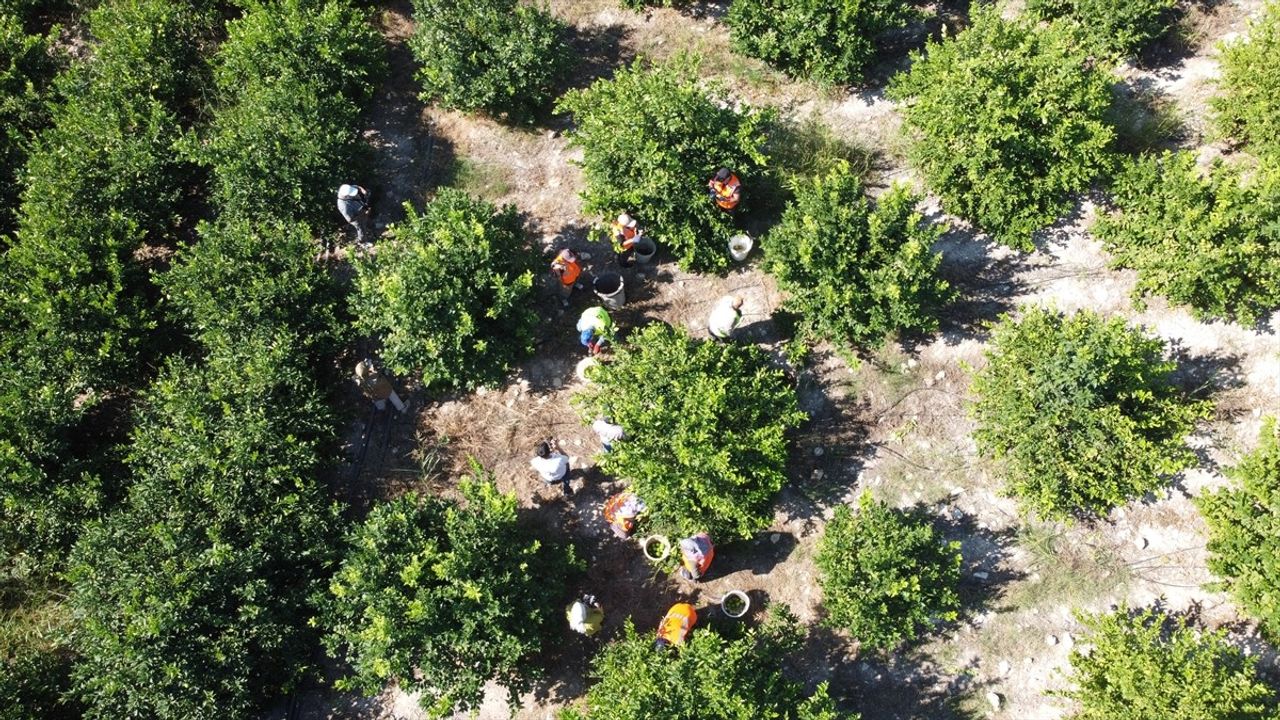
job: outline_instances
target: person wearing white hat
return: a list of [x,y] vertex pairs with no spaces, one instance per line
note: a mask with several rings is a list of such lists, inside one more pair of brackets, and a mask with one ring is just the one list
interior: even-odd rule
[[588,594],[570,604],[565,611],[571,629],[586,636],[592,636],[600,630],[604,615],[602,608],[594,596]]
[[624,211],[618,217],[611,227],[613,245],[617,258],[620,267],[627,268],[632,266],[635,261],[635,247],[642,233],[637,226],[637,221]]
[[344,184],[339,187],[337,194],[337,206],[340,213],[343,217],[355,230],[357,243],[364,244],[364,232],[370,210],[369,193],[365,188],[352,184]]

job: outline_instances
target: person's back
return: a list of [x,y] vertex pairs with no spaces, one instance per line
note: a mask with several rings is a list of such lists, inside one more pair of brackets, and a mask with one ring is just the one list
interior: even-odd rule
[[364,211],[367,207],[367,194],[362,187],[350,184],[342,184],[338,190],[337,195],[337,206],[340,213],[348,223],[354,222]]
[[708,571],[714,557],[714,546],[708,533],[700,533],[680,541],[679,545],[682,557],[682,567],[680,571],[681,576],[690,580],[698,580]]
[[664,647],[670,645],[683,645],[689,633],[696,623],[697,617],[695,609],[689,603],[678,603],[671,607],[660,621],[655,646]]
[[569,458],[559,451],[557,444],[553,441],[543,441],[535,448],[535,455],[530,462],[531,467],[537,472],[543,481],[548,484],[561,483],[564,495],[572,495],[573,491],[570,485],[569,464]]
[[741,308],[743,302],[740,297],[730,296],[725,296],[718,301],[708,320],[708,331],[715,339],[727,340],[738,325],[742,317]]
[[566,610],[566,616],[571,629],[589,637],[597,633],[601,628],[604,615],[603,610],[594,597],[590,595],[586,595],[570,604]]

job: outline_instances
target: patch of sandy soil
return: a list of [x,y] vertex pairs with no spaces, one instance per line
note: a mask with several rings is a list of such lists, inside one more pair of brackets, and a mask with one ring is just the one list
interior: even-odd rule
[[[811,627],[808,644],[789,670],[811,686],[826,680],[842,706],[870,720],[989,717],[1007,720],[1051,720],[1065,716],[1068,706],[1044,693],[1067,685],[1067,655],[1082,639],[1076,611],[1103,611],[1114,604],[1163,602],[1176,611],[1194,611],[1208,626],[1221,626],[1279,676],[1276,656],[1223,595],[1206,590],[1205,529],[1191,499],[1226,482],[1222,471],[1255,445],[1262,416],[1280,414],[1280,343],[1273,331],[1199,320],[1157,297],[1135,304],[1133,273],[1109,269],[1107,255],[1087,230],[1102,198],[1089,196],[1072,214],[1036,237],[1037,251],[1023,254],[1001,247],[926,201],[925,214],[952,227],[937,245],[944,258],[942,273],[961,292],[934,336],[901,339],[854,363],[820,347],[808,367],[794,372],[802,405],[813,418],[800,432],[772,528],[751,540],[719,548],[710,578],[697,586],[652,572],[635,543],[613,539],[601,519],[601,504],[621,484],[595,470],[598,443],[570,406],[581,352],[571,327],[592,300],[585,290],[565,310],[545,287],[537,308],[546,322],[536,353],[502,387],[415,404],[413,417],[389,428],[384,459],[356,473],[362,499],[388,496],[411,486],[447,495],[472,456],[492,471],[500,487],[519,496],[524,520],[544,534],[576,541],[591,568],[580,590],[598,594],[606,609],[606,628],[596,640],[565,633],[561,644],[546,653],[547,676],[523,700],[517,719],[549,718],[583,692],[589,658],[628,618],[647,630],[676,598],[692,598],[710,624],[729,622],[713,607],[730,588],[749,592],[754,616],[769,602],[785,602]],[[1191,439],[1201,462],[1161,490],[1092,523],[1047,523],[1025,517],[1002,491],[998,471],[978,455],[966,409],[971,374],[985,362],[989,323],[1026,302],[1117,315],[1166,339],[1180,364],[1179,383],[1217,400],[1215,416]],[[567,245],[583,252],[589,274],[617,271],[608,248],[590,240],[577,195],[583,181],[558,121],[530,131],[417,104],[402,42],[411,27],[404,4],[383,10],[382,28],[399,59],[369,123],[385,198],[421,201],[434,185],[453,179],[494,201],[514,203],[525,215],[541,251]],[[946,536],[960,541],[964,558],[962,618],[886,659],[859,655],[856,641],[824,627],[812,560],[816,540],[836,504],[850,502],[864,489],[897,506],[926,509]],[[628,13],[610,0],[552,0],[551,9],[575,26],[575,46],[591,53],[576,82],[580,86],[634,56],[665,57],[685,49],[722,54],[729,44],[722,3],[695,3],[691,9]],[[781,299],[770,278],[749,264],[722,277],[690,276],[667,261],[626,271],[628,304],[614,315],[624,333],[652,319],[682,326],[704,337],[706,317],[717,298],[732,291],[747,297],[742,338],[778,355],[782,336],[770,318]],[[885,180],[915,178],[902,159],[897,109],[883,96],[883,72],[867,87],[847,93],[794,82],[754,61],[735,57],[711,70],[739,98],[805,115],[816,112],[840,135],[879,152]],[[1193,131],[1183,142],[1194,148],[1206,131],[1217,40],[1242,32],[1261,0],[1246,0],[1193,8],[1188,17],[1194,42],[1184,54],[1155,67],[1125,69],[1127,79],[1149,84],[1172,99]],[[391,688],[372,704],[321,692],[307,693],[303,717],[424,718],[414,698]],[[576,495],[566,499],[536,480],[527,465],[534,443],[554,436],[574,459]],[[478,718],[508,718],[502,691],[493,687]],[[352,427],[353,447],[367,428]]]

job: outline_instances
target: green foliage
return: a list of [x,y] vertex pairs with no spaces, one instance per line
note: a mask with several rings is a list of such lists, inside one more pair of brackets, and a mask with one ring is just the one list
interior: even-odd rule
[[1222,579],[1220,587],[1228,590],[1249,615],[1259,620],[1264,634],[1274,642],[1280,639],[1280,543],[1280,433],[1275,418],[1264,422],[1258,447],[1227,473],[1240,485],[1209,493],[1196,499],[1209,529],[1209,569]]
[[1161,294],[1175,302],[1188,304],[1199,317],[1226,317],[1251,325],[1280,304],[1280,173],[1263,169],[1247,182],[1238,167],[1216,162],[1206,178],[1197,168],[1194,153],[1184,152],[1136,159],[1116,177],[1112,191],[1119,212],[1100,218],[1093,231],[1106,245],[1115,265],[1138,270],[1137,294]]
[[675,252],[683,268],[697,271],[722,270],[728,266],[727,239],[735,233],[729,215],[718,209],[707,197],[707,182],[720,166],[732,169],[743,183],[743,204],[749,203],[753,189],[758,189],[766,159],[762,151],[765,128],[772,115],[747,108],[735,110],[722,89],[700,82],[694,61],[683,57],[673,63],[648,69],[639,61],[621,70],[610,80],[599,80],[588,88],[567,93],[559,102],[558,111],[573,113],[575,127],[570,140],[583,149],[583,167],[587,185],[583,195],[585,212],[613,215],[624,209],[645,222],[649,233]]
[[565,39],[566,27],[546,9],[514,0],[414,0],[415,31],[409,44],[420,65],[416,78],[423,84],[422,100],[461,110],[482,110],[518,121],[528,121],[538,111],[547,107],[556,95],[556,85],[574,64]]
[[1115,131],[1104,119],[1112,100],[1113,75],[1089,58],[1089,48],[1077,28],[1059,22],[1040,27],[1027,19],[1004,20],[993,7],[975,13],[972,26],[953,37],[929,44],[925,53],[916,55],[910,70],[894,77],[889,95],[903,102],[904,126],[912,142],[910,157],[949,211],[967,219],[1011,247],[1031,249],[1030,233],[1051,223],[1069,208],[1070,197],[1109,169]]
[[1224,631],[1202,632],[1188,625],[1185,618],[1173,618],[1154,608],[1133,612],[1122,606],[1114,613],[1081,618],[1090,631],[1091,651],[1072,650],[1070,657],[1076,688],[1061,694],[1080,703],[1070,720],[1167,720],[1174,717],[1201,720],[1271,720],[1276,710],[1275,694],[1260,679],[1252,661],[1226,640]]
[[1105,52],[1119,56],[1127,56],[1138,52],[1168,32],[1173,23],[1176,0],[1028,0],[1027,10],[1032,17],[1044,20],[1069,18],[1077,22],[1094,46]]
[[228,38],[218,51],[216,77],[220,104],[202,141],[185,143],[190,156],[213,169],[216,202],[225,215],[306,221],[319,228],[333,221],[335,188],[347,179],[361,145],[358,121],[362,105],[385,70],[381,38],[362,12],[345,0],[265,0],[251,4],[244,17],[227,23]]
[[530,308],[533,284],[531,257],[525,247],[520,223],[513,206],[499,208],[446,187],[421,215],[408,208],[406,220],[395,229],[376,255],[358,263],[353,308],[360,330],[383,338],[383,360],[399,375],[420,372],[425,385],[471,387],[499,382],[513,363],[531,351],[536,317]]
[[768,526],[773,516],[772,501],[786,480],[787,432],[807,419],[797,406],[794,389],[757,347],[695,340],[680,330],[654,323],[632,333],[627,344],[619,346],[615,360],[592,369],[592,383],[574,399],[587,419],[606,414],[625,429],[627,433],[599,463],[604,472],[630,481],[631,487],[650,507],[648,522],[656,531],[679,537],[705,530],[719,543],[746,537]]
[[842,161],[824,176],[794,182],[795,199],[764,243],[769,270],[787,295],[783,308],[797,315],[806,331],[837,344],[880,345],[888,333],[900,330],[935,330],[938,323],[933,311],[951,297],[948,284],[935,276],[942,257],[930,249],[944,228],[927,224],[915,209],[920,197],[900,185],[881,197],[873,210],[864,194],[861,179]]
[[109,400],[136,386],[149,368],[140,360],[150,348],[158,318],[152,305],[155,294],[141,250],[170,241],[180,221],[180,196],[193,179],[192,168],[174,159],[173,146],[203,80],[199,51],[213,24],[212,16],[192,4],[167,0],[124,0],[103,4],[88,15],[92,55],[57,79],[58,94],[67,100],[53,109],[50,127],[39,135],[26,166],[19,213],[20,231],[0,263],[0,355],[6,367],[0,390],[0,539],[6,552],[25,551],[51,566],[58,562],[86,518],[97,515],[119,493],[118,485],[100,479],[118,473],[116,450],[121,425]]
[[765,623],[734,638],[700,626],[692,632],[687,643],[677,651],[656,652],[651,634],[638,634],[629,619],[624,626],[622,637],[606,646],[593,660],[591,675],[597,680],[579,706],[561,712],[559,720],[647,720],[651,718],[681,718],[687,720],[748,720],[761,717],[777,720],[857,720],[857,716],[837,712],[824,684],[806,698],[802,684],[787,679],[781,672],[781,658],[800,649],[804,636],[795,616],[783,605],[773,605]]
[[877,36],[888,30],[904,26],[919,13],[902,0],[734,0],[725,19],[731,28],[734,47],[745,54],[762,59],[797,77],[816,79],[828,83],[846,83],[861,80],[864,67],[875,57]]
[[407,691],[422,690],[430,717],[444,717],[480,706],[487,681],[496,681],[508,690],[508,701],[515,708],[537,670],[531,666],[540,650],[563,640],[562,607],[570,574],[578,567],[572,548],[544,543],[518,524],[516,496],[498,492],[487,474],[480,472],[477,480],[467,479],[460,484],[465,506],[411,493],[376,507],[348,539],[348,553],[330,584],[320,621],[329,632],[324,641],[332,654],[342,653],[354,673],[337,685],[376,696],[391,679]]
[[307,225],[271,220],[255,222],[240,218],[226,218],[219,225],[200,224],[199,242],[181,249],[170,271],[160,277],[167,298],[206,346],[235,345],[247,335],[278,329],[295,332],[310,355],[318,357],[335,348],[343,333],[345,308],[340,305],[341,293],[333,276],[313,261],[314,246]]
[[150,717],[155,718],[254,717],[262,702],[296,679],[315,641],[305,623],[308,596],[320,590],[322,573],[332,562],[332,535],[340,521],[319,479],[322,443],[333,436],[330,418],[308,376],[292,358],[292,337],[278,336],[249,341],[231,351],[213,352],[202,368],[180,360],[170,362],[148,394],[145,409],[133,435],[129,458],[136,479],[125,504],[85,532],[70,559],[71,602],[82,624],[73,641],[81,659],[75,670],[76,691],[90,706],[88,718]]
[[1267,3],[1261,15],[1251,22],[1247,38],[1223,45],[1220,58],[1221,76],[1218,82],[1221,94],[1210,101],[1216,113],[1216,123],[1222,134],[1248,146],[1256,155],[1280,161],[1280,66],[1274,61],[1280,54],[1280,3],[1273,0]]
[[858,514],[853,514],[846,505],[837,508],[820,541],[815,562],[820,571],[819,583],[823,590],[828,625],[849,630],[864,648],[887,650],[931,627],[933,620],[955,620],[960,602],[956,590],[960,577],[961,556],[958,542],[947,542],[934,530],[927,517],[896,511],[865,493],[860,496]]
[[[50,54],[52,37],[26,34],[20,16],[0,8],[0,187],[14,187],[20,169],[26,161],[28,146],[34,133],[44,127],[48,120],[49,85],[57,66]],[[0,236],[9,234],[15,227],[14,203],[6,202],[0,208]]]
[[971,408],[978,425],[974,435],[981,452],[1000,461],[1007,477],[1007,491],[1021,499],[1028,508],[1049,517],[1103,513],[1133,497],[1159,487],[1167,476],[1194,464],[1195,456],[1183,441],[1199,419],[1209,416],[1211,403],[1187,399],[1170,381],[1177,363],[1163,360],[1164,342],[1127,326],[1122,318],[1105,319],[1090,311],[1081,311],[1069,317],[1050,309],[1028,306],[1020,319],[1006,317],[995,327],[987,366],[979,372],[971,387],[977,399]]

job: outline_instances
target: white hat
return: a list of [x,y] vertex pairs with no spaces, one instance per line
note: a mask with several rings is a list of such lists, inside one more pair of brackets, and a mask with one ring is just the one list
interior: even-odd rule
[[634,228],[637,223],[629,214],[624,212],[618,216],[617,221],[619,224],[629,228]]
[[342,184],[338,190],[338,197],[342,199],[353,199],[359,197],[359,190],[356,186],[349,184]]

